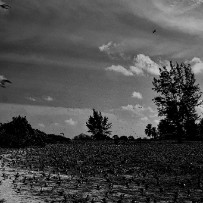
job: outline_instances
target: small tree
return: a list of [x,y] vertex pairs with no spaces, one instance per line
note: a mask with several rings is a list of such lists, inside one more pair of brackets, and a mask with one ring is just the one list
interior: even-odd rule
[[89,117],[88,122],[86,122],[86,125],[89,130],[87,131],[90,132],[92,135],[93,139],[99,140],[103,140],[108,138],[108,137],[111,133],[110,128],[112,127],[112,123],[109,123],[108,121],[108,117],[102,116],[101,112],[97,111],[94,108],[93,110],[93,115]]
[[145,129],[145,134],[149,137],[153,136],[152,135],[152,124],[148,124]]
[[130,135],[128,138],[129,141],[134,141],[135,140],[134,136]]

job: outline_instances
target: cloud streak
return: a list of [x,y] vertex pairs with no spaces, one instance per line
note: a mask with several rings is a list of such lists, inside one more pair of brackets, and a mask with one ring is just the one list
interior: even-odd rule
[[193,34],[196,34],[200,36],[202,35],[203,29],[203,24],[202,19],[203,15],[201,11],[203,2],[198,0],[191,1],[187,0],[183,1],[172,1],[175,3],[171,4],[169,1],[157,0],[145,0],[141,1],[137,0],[137,1],[128,0],[128,7],[134,14],[147,19],[157,24],[162,27],[171,29],[176,30],[178,29],[181,33],[182,32]]

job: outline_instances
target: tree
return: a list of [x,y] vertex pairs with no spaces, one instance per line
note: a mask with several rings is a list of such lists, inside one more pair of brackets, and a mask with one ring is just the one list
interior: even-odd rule
[[90,137],[90,136],[83,133],[82,133],[78,135],[73,138],[73,140],[81,140],[85,141],[93,139]]
[[134,136],[130,135],[128,138],[129,141],[134,141],[135,140]]
[[119,138],[119,136],[115,134],[115,136],[114,134],[112,138],[115,140],[118,140]]
[[158,133],[156,127],[152,127],[151,131],[151,135],[153,139],[157,139],[158,137]]
[[166,67],[160,68],[160,74],[158,79],[154,77],[153,84],[154,87],[152,89],[156,91],[159,95],[153,99],[158,108],[158,115],[164,117],[171,125],[175,127],[175,131],[176,137],[180,142],[184,136],[185,138],[189,132],[187,125],[189,123],[195,123],[199,117],[196,112],[195,107],[203,103],[200,100],[202,93],[200,89],[198,84],[196,84],[196,80],[191,68],[190,64],[185,64],[183,63],[174,65],[170,61],[170,68],[167,69]]
[[152,124],[148,124],[145,129],[145,134],[149,137],[153,137],[151,138],[157,139],[158,135],[158,133],[156,127],[152,127]]
[[152,124],[148,124],[145,129],[145,134],[149,137],[151,137],[152,133]]
[[175,128],[175,127],[171,122],[166,119],[162,119],[162,121],[161,119],[158,125],[158,129],[157,129],[159,134],[159,138],[162,139],[175,139],[176,137],[174,133],[176,129]]
[[93,115],[89,117],[88,122],[86,122],[86,125],[89,130],[87,131],[90,132],[92,134],[93,138],[94,139],[99,140],[103,140],[108,138],[108,137],[111,133],[110,128],[112,127],[112,123],[109,123],[108,121],[108,117],[102,116],[101,112],[97,111],[94,108],[93,111]]
[[126,141],[128,140],[128,137],[123,135],[124,136],[120,136],[119,140]]

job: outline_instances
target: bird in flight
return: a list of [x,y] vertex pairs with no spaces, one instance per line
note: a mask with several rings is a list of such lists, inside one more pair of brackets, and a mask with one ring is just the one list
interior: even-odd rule
[[4,88],[6,87],[5,84],[8,83],[13,83],[11,81],[4,77],[5,76],[0,75],[0,86]]
[[4,9],[8,9],[11,8],[9,5],[4,2],[0,0],[0,7]]
[[156,30],[155,28],[153,31],[153,35],[156,31]]

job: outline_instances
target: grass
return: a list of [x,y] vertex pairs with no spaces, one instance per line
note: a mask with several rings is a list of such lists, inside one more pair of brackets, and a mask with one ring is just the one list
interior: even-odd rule
[[116,145],[112,143],[93,142],[89,143],[74,143],[66,145],[50,145],[43,148],[30,148],[26,149],[1,151],[5,165],[9,165],[9,170],[13,170],[12,175],[6,177],[2,176],[3,180],[7,178],[11,178],[13,188],[18,195],[29,195],[44,202],[127,202],[203,202],[203,144],[198,142],[193,142],[181,144],[163,143],[136,143]]

